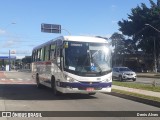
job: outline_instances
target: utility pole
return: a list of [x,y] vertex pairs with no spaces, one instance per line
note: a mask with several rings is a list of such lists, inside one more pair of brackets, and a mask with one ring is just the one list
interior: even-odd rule
[[[155,41],[156,43],[155,39],[156,40],[154,36],[154,69],[156,74],[157,72],[157,66],[156,53],[156,44]],[[149,24],[145,24],[145,25],[150,27],[154,29],[156,31],[160,33],[160,30],[156,29],[156,28]]]
[[154,39],[154,65],[155,69],[154,67],[155,73],[157,73],[157,66],[156,53],[155,40],[155,36]]
[[10,50],[9,51],[9,72],[11,69],[11,61]]

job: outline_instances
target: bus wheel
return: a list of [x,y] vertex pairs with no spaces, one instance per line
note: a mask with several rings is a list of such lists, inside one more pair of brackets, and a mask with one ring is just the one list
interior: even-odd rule
[[56,82],[54,77],[52,77],[51,82],[51,88],[53,92],[54,95],[57,96],[61,94],[59,93],[61,92],[57,91],[56,86]]
[[42,84],[40,84],[39,77],[37,73],[36,78],[36,82],[37,88],[42,88]]

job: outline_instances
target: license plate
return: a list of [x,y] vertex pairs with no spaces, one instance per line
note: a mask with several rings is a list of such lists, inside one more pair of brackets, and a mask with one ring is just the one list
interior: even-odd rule
[[127,78],[132,79],[134,77],[129,77]]
[[86,88],[86,91],[94,91],[94,88]]

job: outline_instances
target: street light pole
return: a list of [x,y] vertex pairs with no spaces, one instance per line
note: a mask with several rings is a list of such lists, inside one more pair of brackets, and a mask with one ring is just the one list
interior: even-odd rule
[[160,30],[156,29],[156,28],[149,24],[146,24],[144,25],[149,26],[155,30],[160,33]]
[[10,53],[10,49],[9,51],[9,72],[11,69],[11,59],[10,56],[11,58]]
[[155,36],[154,39],[154,61],[155,73],[157,73],[157,63],[156,65],[157,61],[156,58],[156,54],[155,41]]
[[5,29],[4,30],[6,29],[11,25],[17,24],[15,23],[17,22],[12,22],[6,25],[6,26],[1,29]]
[[[157,64],[156,55],[156,50],[155,37],[154,38],[154,68],[155,66],[154,70],[155,68],[155,73],[157,73],[157,66],[156,62]],[[156,29],[156,28],[149,24],[145,24],[145,25],[150,27],[154,29],[156,31],[160,33],[160,30]]]

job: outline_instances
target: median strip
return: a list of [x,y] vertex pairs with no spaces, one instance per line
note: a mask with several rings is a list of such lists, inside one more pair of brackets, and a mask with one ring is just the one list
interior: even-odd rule
[[112,95],[127,99],[143,103],[154,106],[159,107],[160,107],[160,86],[145,85],[134,83],[127,83],[123,82],[113,81],[112,90],[112,92],[108,94]]
[[140,94],[129,92],[121,90],[114,89],[113,88],[111,93],[106,93],[114,96],[116,96],[127,99],[142,103],[150,105],[157,107],[159,107],[160,109],[160,98],[151,96],[148,96]]
[[133,83],[125,82],[113,81],[112,84],[117,86],[121,86],[125,87],[138,89],[142,90],[146,90],[156,92],[160,92],[160,86],[156,86],[143,84]]

